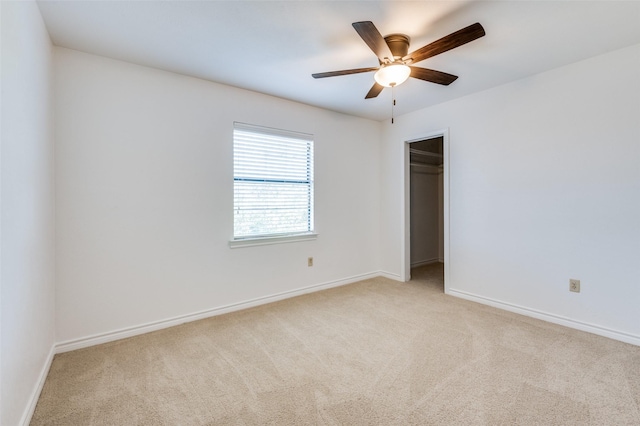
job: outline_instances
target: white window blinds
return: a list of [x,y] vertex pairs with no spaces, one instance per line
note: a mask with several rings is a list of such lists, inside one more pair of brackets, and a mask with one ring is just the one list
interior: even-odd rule
[[313,139],[311,135],[249,125],[241,123],[234,123],[234,239],[281,236],[313,232],[313,202],[314,196],[313,173]]

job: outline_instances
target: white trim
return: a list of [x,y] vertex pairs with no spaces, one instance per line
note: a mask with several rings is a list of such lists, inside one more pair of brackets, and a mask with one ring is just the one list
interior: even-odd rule
[[250,247],[255,246],[279,244],[314,240],[318,238],[318,234],[314,233],[306,233],[302,234],[289,235],[269,237],[259,237],[235,239],[229,241],[230,248]]
[[638,346],[640,346],[640,336],[596,325],[541,311],[481,296],[463,291],[453,289],[449,289],[444,292],[452,296],[468,300],[493,307],[556,324],[602,336]]
[[441,263],[443,262],[439,259],[441,258],[431,258],[433,259],[428,259],[420,261],[412,262],[411,264],[411,268],[414,268],[426,265],[437,263],[439,262]]
[[[403,142],[403,175],[401,197],[401,258],[400,277],[402,281],[406,282],[411,279],[411,268],[410,261],[411,257],[410,246],[410,194],[411,170],[410,161],[410,141]],[[419,138],[417,140],[423,140]]]
[[390,279],[396,281],[404,282],[400,275],[397,274],[384,271],[379,271],[379,276]]
[[52,345],[46,359],[36,384],[31,394],[26,408],[19,424],[23,426],[28,426],[30,423],[35,410],[51,366],[55,353],[56,346]]
[[450,264],[451,266],[450,245],[450,162],[450,153],[449,128],[442,130],[443,140],[443,229],[443,257],[441,261],[444,263],[444,286],[445,292],[450,287],[451,283]]
[[371,272],[342,279],[309,286],[249,300],[166,319],[104,333],[58,343],[56,347],[56,353],[62,353],[114,341],[163,329],[182,324],[253,307],[309,293],[340,286],[380,276],[381,272]]
[[[58,343],[51,349],[37,385],[30,399],[29,407],[23,416],[22,425],[28,425],[34,411],[52,362],[54,353],[62,353],[110,342],[159,330],[194,321],[274,302],[314,292],[349,284],[368,279],[383,277],[400,282],[404,281],[400,275],[383,271],[371,272],[373,273],[362,274],[339,280],[327,282],[233,304],[145,324]],[[640,346],[640,336],[627,333],[592,324],[581,322],[564,317],[508,303],[462,291],[449,288],[444,290],[446,294],[508,311],[610,338],[635,345]]]
[[412,138],[406,139],[403,144],[403,169],[404,173],[403,186],[401,193],[401,263],[400,276],[402,281],[409,281],[411,277],[410,228],[410,177],[411,171],[409,150],[411,143],[433,138],[443,137],[443,161],[442,165],[443,181],[443,218],[444,260],[444,284],[445,292],[449,285],[450,277],[450,269],[449,242],[450,236],[449,223],[449,195],[450,191],[449,184],[450,167],[449,142],[449,128],[423,133]]

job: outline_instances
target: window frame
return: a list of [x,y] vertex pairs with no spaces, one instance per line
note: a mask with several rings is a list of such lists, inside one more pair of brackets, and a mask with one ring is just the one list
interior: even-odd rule
[[270,180],[266,179],[236,178],[236,130],[253,133],[259,135],[291,138],[306,142],[310,148],[310,155],[308,147],[307,154],[308,158],[307,169],[308,176],[306,180],[299,183],[309,189],[310,195],[308,201],[307,231],[248,235],[236,236],[236,224],[234,218],[232,236],[229,242],[231,248],[296,242],[301,241],[315,240],[318,235],[315,231],[315,192],[314,169],[315,164],[314,149],[314,138],[312,134],[298,132],[249,124],[240,122],[233,122],[233,129],[233,214],[236,214],[236,181],[275,183],[280,182],[287,183],[287,180],[277,179]]

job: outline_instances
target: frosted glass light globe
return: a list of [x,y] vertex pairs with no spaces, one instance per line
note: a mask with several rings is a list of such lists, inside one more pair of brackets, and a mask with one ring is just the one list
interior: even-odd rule
[[406,65],[398,63],[391,63],[383,66],[375,73],[374,78],[377,83],[385,87],[391,87],[399,85],[406,81],[410,75],[411,71],[410,67]]

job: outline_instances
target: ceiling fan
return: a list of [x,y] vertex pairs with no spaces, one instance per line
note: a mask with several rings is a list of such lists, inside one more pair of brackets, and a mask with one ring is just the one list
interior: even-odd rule
[[376,71],[374,76],[375,82],[364,99],[376,98],[385,87],[393,87],[402,83],[409,77],[415,78],[442,85],[449,85],[459,77],[439,71],[417,67],[411,65],[470,42],[485,35],[485,31],[481,24],[476,23],[443,37],[408,54],[410,38],[403,34],[393,34],[383,37],[372,22],[368,21],[352,23],[353,27],[363,40],[376,55],[380,65],[376,67],[352,69],[312,74],[314,79]]

